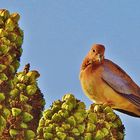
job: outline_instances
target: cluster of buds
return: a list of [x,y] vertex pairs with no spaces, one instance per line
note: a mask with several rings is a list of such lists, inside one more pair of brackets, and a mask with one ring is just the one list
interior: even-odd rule
[[36,71],[28,71],[29,68],[26,68],[30,66],[28,65],[27,64],[23,72],[21,72],[17,73],[14,79],[12,80],[11,85],[11,91],[9,92],[9,96],[8,100],[9,108],[3,107],[4,113],[3,115],[4,117],[7,121],[7,126],[4,131],[1,137],[4,139],[7,138],[19,139],[23,140],[22,139],[30,140],[35,137],[36,130],[38,126],[38,122],[41,116],[42,111],[44,107],[44,101],[43,96],[38,87],[37,82],[37,78],[39,77],[39,73]]
[[18,23],[18,21],[20,17],[20,15],[16,13],[10,14],[8,10],[3,9],[1,10],[0,11],[0,86],[1,84],[0,88],[1,88],[0,90],[2,90],[2,87],[6,81],[9,81],[9,79],[13,78],[19,66],[19,62],[22,51],[21,44],[22,46],[23,38],[23,31],[19,28]]
[[14,77],[17,70],[19,66],[20,57],[22,52],[22,48],[21,47],[23,40],[23,31],[19,28],[18,23],[19,18],[20,18],[19,14],[16,13],[10,14],[8,10],[3,9],[1,10],[0,11],[0,135],[2,135],[2,133],[7,124],[7,121],[5,115],[7,116],[7,112],[9,115],[9,111],[5,108],[8,107],[9,107],[7,103],[8,94],[11,89],[10,88],[10,84]]
[[71,94],[66,94],[62,99],[62,101],[60,100],[55,101],[52,105],[50,109],[46,110],[43,112],[43,116],[39,122],[39,126],[37,130],[37,140],[44,140],[42,139],[49,140],[79,140],[123,140],[124,138],[124,128],[120,119],[113,111],[109,106],[95,104],[91,105],[90,109],[86,110],[86,107],[84,103],[78,100]]

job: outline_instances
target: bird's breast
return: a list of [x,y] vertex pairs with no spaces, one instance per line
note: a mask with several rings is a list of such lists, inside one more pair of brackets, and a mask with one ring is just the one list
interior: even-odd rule
[[104,94],[103,90],[103,89],[105,89],[100,87],[104,85],[102,85],[101,73],[103,69],[103,68],[99,66],[100,67],[94,67],[93,65],[89,65],[88,67],[80,72],[80,79],[82,88],[87,96],[92,100],[99,103],[106,98],[104,97],[103,92]]

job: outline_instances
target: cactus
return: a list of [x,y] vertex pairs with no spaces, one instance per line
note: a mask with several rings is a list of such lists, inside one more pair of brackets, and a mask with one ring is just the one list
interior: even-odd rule
[[50,108],[46,110],[42,113],[45,103],[43,96],[38,86],[37,82],[37,78],[40,76],[38,72],[34,70],[30,71],[30,66],[31,65],[27,64],[22,72],[17,72],[20,63],[20,57],[22,53],[23,32],[20,28],[18,24],[19,18],[20,20],[20,15],[17,13],[10,14],[9,10],[3,9],[0,12],[0,140],[124,140],[124,127],[119,117],[113,111],[109,106],[104,105],[92,104],[88,110],[84,103],[77,99],[71,94],[67,94],[62,97],[62,100],[58,100],[54,102]]
[[22,48],[21,47],[23,39],[23,31],[19,28],[18,23],[19,18],[20,18],[19,14],[15,13],[14,14],[10,14],[8,10],[3,9],[1,10],[0,11],[0,125],[0,134],[1,136],[2,132],[6,126],[6,121],[5,114],[7,115],[9,114],[9,110],[6,108],[9,108],[8,101],[7,103],[8,95],[8,94],[11,89],[11,81],[12,81],[19,66],[20,57],[22,52]]
[[91,109],[86,110],[86,107],[84,103],[78,100],[71,94],[67,94],[63,96],[62,100],[58,100],[53,103],[50,109],[48,109],[43,112],[43,116],[40,120],[38,129],[37,130],[37,139],[40,140],[60,140],[58,139],[65,140],[116,140],[123,140],[124,138],[124,127],[120,119],[113,111],[109,106],[96,104],[92,104],[90,108]]
[[[41,111],[43,110],[44,106],[44,101],[43,96],[38,87],[36,81],[39,76],[39,73],[36,71],[29,71],[29,65],[30,64],[26,65],[24,71],[22,72],[17,73],[16,75],[12,81],[12,88],[10,92],[9,93],[8,104],[9,102],[9,108],[4,108],[6,109],[8,113],[3,115],[7,121],[7,127],[5,128],[3,133],[1,137],[4,139],[6,138],[19,139],[23,140],[22,139],[26,138],[27,140],[35,137],[36,130],[38,126],[38,122],[41,116]],[[32,133],[32,137],[28,138],[30,134],[31,133]]]
[[31,139],[35,136],[37,125],[38,127],[38,122],[41,116],[41,111],[43,110],[44,106],[44,101],[43,96],[38,87],[36,81],[40,74],[36,71],[29,71],[29,64],[25,66],[25,68],[23,72],[16,73],[19,66],[20,57],[22,52],[22,48],[21,47],[23,40],[23,31],[19,28],[18,23],[20,16],[16,13],[10,14],[8,10],[4,9],[0,10],[0,138],[5,140],[16,139],[22,140],[23,139]]

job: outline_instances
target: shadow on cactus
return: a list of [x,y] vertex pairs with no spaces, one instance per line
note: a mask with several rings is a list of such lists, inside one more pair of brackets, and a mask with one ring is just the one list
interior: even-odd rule
[[91,106],[87,111],[84,103],[77,99],[71,94],[67,94],[63,96],[62,100],[58,100],[53,103],[51,107],[43,112],[45,101],[37,83],[37,79],[40,75],[36,70],[30,71],[30,66],[31,65],[27,64],[22,72],[17,72],[19,65],[20,57],[22,53],[23,32],[20,28],[18,24],[19,18],[20,20],[20,15],[17,13],[10,14],[8,10],[2,9],[0,12],[0,140],[124,140],[124,127],[120,119],[113,111],[109,106],[93,104]]

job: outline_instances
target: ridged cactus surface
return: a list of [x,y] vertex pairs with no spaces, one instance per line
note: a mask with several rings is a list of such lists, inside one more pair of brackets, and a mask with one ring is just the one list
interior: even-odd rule
[[38,134],[37,139],[40,140],[123,140],[124,136],[124,128],[120,119],[113,111],[109,106],[95,104],[91,105],[90,109],[86,110],[85,104],[82,102],[78,100],[71,94],[67,94],[61,99],[63,100],[58,100],[53,103],[50,109],[44,111],[43,113],[43,117],[41,118],[37,132]]

